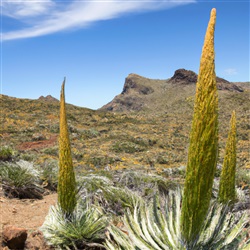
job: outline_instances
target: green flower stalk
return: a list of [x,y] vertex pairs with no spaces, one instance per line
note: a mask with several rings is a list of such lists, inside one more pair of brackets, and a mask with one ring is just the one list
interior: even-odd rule
[[65,84],[65,79],[64,79],[61,90],[60,103],[60,124],[59,147],[59,168],[58,187],[57,192],[58,190],[58,202],[63,212],[66,216],[70,216],[72,213],[76,205],[76,183],[75,176],[72,159],[70,142],[67,122],[65,102],[64,88]]
[[235,201],[236,197],[235,183],[236,165],[236,117],[235,112],[234,110],[231,117],[230,126],[230,130],[228,136],[226,147],[226,150],[221,173],[219,189],[219,201],[223,203],[227,203],[231,201]]
[[187,168],[181,214],[181,231],[183,239],[187,242],[191,242],[196,240],[208,212],[212,191],[214,175],[216,168],[218,149],[218,96],[216,84],[215,66],[214,61],[215,57],[214,46],[214,34],[216,18],[216,9],[212,9],[211,14],[206,33],[201,57],[199,73],[196,88],[196,93],[192,126],[190,137],[190,143],[189,147]]

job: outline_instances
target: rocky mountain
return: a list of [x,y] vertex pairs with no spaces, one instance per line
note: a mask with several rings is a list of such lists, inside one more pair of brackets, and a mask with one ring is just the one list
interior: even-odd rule
[[[186,85],[184,84],[196,84],[196,83],[198,79],[198,75],[194,72],[189,70],[181,69],[177,69],[174,74],[168,81],[168,82],[180,84]],[[224,79],[219,77],[216,77],[218,90],[226,90],[239,92],[243,92],[244,90],[240,87],[235,84]]]
[[[198,77],[196,73],[192,71],[184,69],[178,69],[171,78],[164,80],[149,79],[135,74],[129,74],[125,80],[124,86],[122,92],[118,95],[110,102],[102,107],[101,110],[105,110],[118,112],[131,111],[143,111],[150,110],[154,112],[157,111],[166,111],[166,107],[171,106],[171,109],[179,108],[179,104],[189,98],[190,99],[194,95],[196,82]],[[225,91],[233,93],[240,93],[244,92],[244,88],[237,84],[228,81],[217,76],[217,84],[220,91]]]
[[41,96],[37,99],[40,101],[51,102],[58,102],[59,100],[50,95],[45,96],[47,97]]

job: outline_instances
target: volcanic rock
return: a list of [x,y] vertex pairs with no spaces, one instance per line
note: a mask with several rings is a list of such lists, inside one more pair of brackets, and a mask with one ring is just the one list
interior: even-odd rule
[[20,228],[13,226],[9,225],[4,228],[3,235],[3,243],[8,247],[11,249],[24,249],[26,238],[27,240],[27,230],[24,228]]
[[177,69],[174,74],[170,79],[169,81],[173,82],[171,83],[188,84],[195,84],[197,81],[197,74],[194,72],[190,70],[182,69]]
[[27,240],[25,244],[25,248],[31,250],[40,250],[40,249],[44,250],[55,249],[47,245],[43,235],[41,231],[34,231],[29,235]]
[[[198,75],[194,72],[190,70],[182,69],[177,69],[174,74],[168,81],[174,84],[181,84],[185,85],[190,84],[196,84],[198,79]],[[218,90],[226,90],[230,91],[243,92],[243,89],[235,84],[224,79],[219,77],[216,77],[216,79]]]

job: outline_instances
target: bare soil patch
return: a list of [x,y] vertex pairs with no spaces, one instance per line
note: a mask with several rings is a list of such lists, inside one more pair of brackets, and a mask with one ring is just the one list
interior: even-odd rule
[[17,148],[17,149],[21,151],[34,150],[41,149],[53,146],[57,143],[57,136],[53,135],[50,139],[46,140],[35,141],[29,142],[24,142],[18,145]]
[[[55,204],[57,200],[57,194],[50,194],[45,196],[44,196],[42,200],[22,199],[9,199],[5,197],[1,196],[0,197],[0,243],[2,242],[2,234],[4,226],[8,225],[12,225],[18,227],[26,228],[29,234],[34,231],[38,230],[42,225],[49,210],[50,206]],[[1,243],[0,248],[1,250]]]

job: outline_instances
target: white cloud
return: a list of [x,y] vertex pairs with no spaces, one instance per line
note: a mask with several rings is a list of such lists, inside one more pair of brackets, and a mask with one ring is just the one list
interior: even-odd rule
[[2,13],[2,15],[5,15],[14,18],[19,19],[32,16],[42,15],[50,8],[54,6],[54,2],[50,0],[42,0],[38,1],[34,0],[4,0],[6,1],[1,1]]
[[236,69],[234,68],[227,68],[229,69],[225,69],[224,72],[227,76],[237,75],[238,73]]
[[16,19],[21,22],[25,22],[29,27],[19,30],[6,32],[2,34],[2,40],[9,40],[34,37],[50,34],[61,31],[85,27],[96,21],[112,19],[128,13],[165,9],[196,2],[196,0],[177,1],[169,0],[100,0],[99,1],[93,0],[71,0],[73,1],[31,0],[22,1],[16,0],[7,0],[1,2],[2,14],[3,15]]

